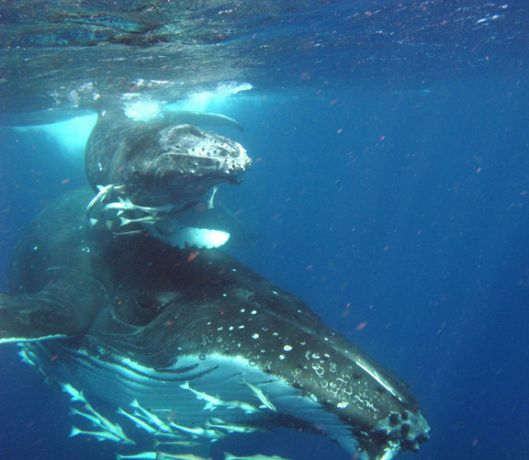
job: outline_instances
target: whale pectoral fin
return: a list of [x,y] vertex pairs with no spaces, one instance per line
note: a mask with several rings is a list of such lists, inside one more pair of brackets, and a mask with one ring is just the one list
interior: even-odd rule
[[107,302],[106,292],[98,282],[87,277],[73,274],[49,282],[39,293],[10,295],[0,292],[0,343],[9,343],[42,340],[69,337],[83,334],[91,325],[99,308]]

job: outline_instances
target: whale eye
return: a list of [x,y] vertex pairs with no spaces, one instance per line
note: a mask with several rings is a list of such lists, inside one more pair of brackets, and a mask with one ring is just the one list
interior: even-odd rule
[[136,297],[136,302],[141,308],[146,310],[151,309],[156,306],[156,303],[154,298],[150,295],[143,293]]

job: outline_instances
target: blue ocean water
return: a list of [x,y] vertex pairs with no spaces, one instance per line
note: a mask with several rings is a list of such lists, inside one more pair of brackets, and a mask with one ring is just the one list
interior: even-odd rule
[[[385,79],[362,85],[344,84],[338,64],[327,85],[303,85],[278,88],[257,85],[252,91],[239,96],[223,112],[243,122],[245,130],[237,137],[255,161],[241,186],[221,190],[221,196],[255,237],[253,242],[229,251],[273,282],[301,297],[332,327],[359,346],[409,384],[431,426],[433,435],[417,454],[402,454],[397,458],[438,459],[529,459],[529,335],[526,330],[529,318],[529,129],[529,86],[523,66],[503,74],[500,64],[486,75],[464,74],[419,84],[388,85]],[[0,459],[112,459],[114,446],[67,437],[71,423],[66,396],[46,386],[38,374],[18,361],[14,345],[0,347]],[[2,127],[0,171],[0,270],[2,287],[7,284],[8,260],[26,222],[54,197],[85,182],[82,164],[64,154],[57,140],[41,132],[21,132]],[[233,439],[241,451],[275,453],[295,459],[349,459],[339,447],[321,438],[283,433]]]

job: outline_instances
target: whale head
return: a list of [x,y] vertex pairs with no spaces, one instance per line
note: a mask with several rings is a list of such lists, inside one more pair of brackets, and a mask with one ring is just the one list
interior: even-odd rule
[[242,145],[224,136],[198,128],[189,124],[172,123],[164,120],[152,123],[135,122],[111,112],[101,114],[88,142],[86,150],[86,168],[88,177],[93,188],[113,184],[122,187],[131,201],[137,205],[153,207],[158,207],[177,203],[181,205],[187,202],[198,200],[210,188],[223,182],[238,183],[241,175],[251,165],[251,161]]
[[132,192],[129,198],[138,204],[150,206],[158,206],[176,202],[189,202],[197,199],[213,186],[224,182],[237,183],[241,175],[250,165],[251,161],[242,145],[230,139],[211,132],[205,131],[191,125],[167,126],[157,131],[154,139],[144,140],[141,145],[130,150],[126,162],[127,186]]
[[[49,375],[82,388],[86,396],[104,398],[109,406],[128,408],[134,399],[168,422],[183,427],[212,428],[211,436],[225,436],[228,425],[251,431],[281,427],[322,435],[334,440],[356,460],[389,460],[403,450],[417,450],[429,437],[429,427],[417,403],[405,385],[353,345],[329,328],[297,298],[271,284],[228,256],[216,251],[204,251],[190,263],[186,252],[171,250],[140,237],[132,239],[112,241],[113,280],[120,287],[115,294],[119,301],[111,310],[103,311],[85,338],[75,348],[60,342],[47,343],[45,356],[40,345],[32,349],[39,357],[37,365]],[[211,427],[212,418],[223,420],[224,427]],[[59,357],[51,363],[45,357],[50,355]]]
[[[208,209],[212,208],[217,185],[224,183],[238,184],[242,174],[250,167],[251,161],[244,147],[234,140],[189,124],[182,124],[182,115],[149,123],[131,120],[113,112],[101,114],[88,142],[86,150],[86,173],[92,186],[98,193],[88,207],[90,221],[117,234],[145,231],[171,245],[178,246],[217,247],[217,230],[201,227],[200,220]],[[214,114],[203,114],[201,118],[233,122],[228,118]],[[219,241],[224,242],[230,237],[225,231]]]
[[[59,382],[63,388],[71,388],[72,404],[86,414],[87,402],[79,403],[79,393],[98,411],[108,408],[99,420],[118,442],[139,439],[161,430],[168,435],[209,442],[238,433],[281,427],[320,434],[336,441],[356,460],[389,460],[402,450],[415,450],[429,437],[429,426],[407,387],[373,360],[327,326],[301,300],[275,286],[221,251],[183,251],[172,248],[142,233],[126,238],[102,238],[85,224],[82,206],[90,194],[69,196],[41,216],[19,248],[12,283],[20,294],[0,296],[2,325],[0,342],[22,341],[22,358],[45,374],[49,382]],[[138,426],[134,421],[140,413],[149,418]],[[121,425],[127,437],[121,436],[115,425]],[[137,405],[150,410],[148,417]]]

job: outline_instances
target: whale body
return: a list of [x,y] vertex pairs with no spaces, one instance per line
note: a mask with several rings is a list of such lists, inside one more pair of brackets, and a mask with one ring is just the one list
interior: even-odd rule
[[[0,293],[0,343],[19,342],[21,358],[41,372],[48,382],[59,386],[72,398],[72,413],[90,427],[73,427],[71,436],[82,435],[129,445],[148,435],[155,445],[169,441],[195,444],[206,451],[210,443],[237,433],[282,427],[321,434],[334,440],[358,460],[388,460],[402,450],[416,450],[429,436],[429,426],[407,387],[353,345],[327,327],[300,299],[280,289],[219,249],[201,249],[191,243],[176,248],[158,235],[168,220],[185,223],[190,215],[200,220],[201,200],[210,187],[235,180],[251,163],[241,145],[187,124],[173,124],[169,119],[151,124],[132,123],[121,117],[103,116],[94,129],[86,153],[87,173],[93,189],[82,189],[63,195],[38,215],[21,239],[13,260],[9,293]],[[112,410],[103,414],[96,403]]]
[[[283,426],[320,433],[334,439],[348,451],[368,460],[389,458],[401,449],[416,449],[428,436],[428,425],[407,388],[367,356],[327,327],[303,302],[270,283],[245,266],[218,250],[195,252],[171,248],[145,233],[123,238],[90,228],[86,221],[83,207],[92,195],[91,190],[80,190],[64,196],[39,215],[21,241],[14,260],[11,294],[0,294],[0,342],[20,342],[28,360],[52,382],[67,382],[80,389],[89,399],[102,400],[115,407],[125,407],[135,399],[158,415],[183,426],[205,426],[212,414],[226,422],[260,427]],[[204,408],[205,402],[181,386],[187,384],[196,391],[217,396],[222,402],[237,401],[242,404],[220,405],[213,412]],[[258,386],[275,410],[265,407],[248,385]],[[245,411],[243,403],[255,409]]]

